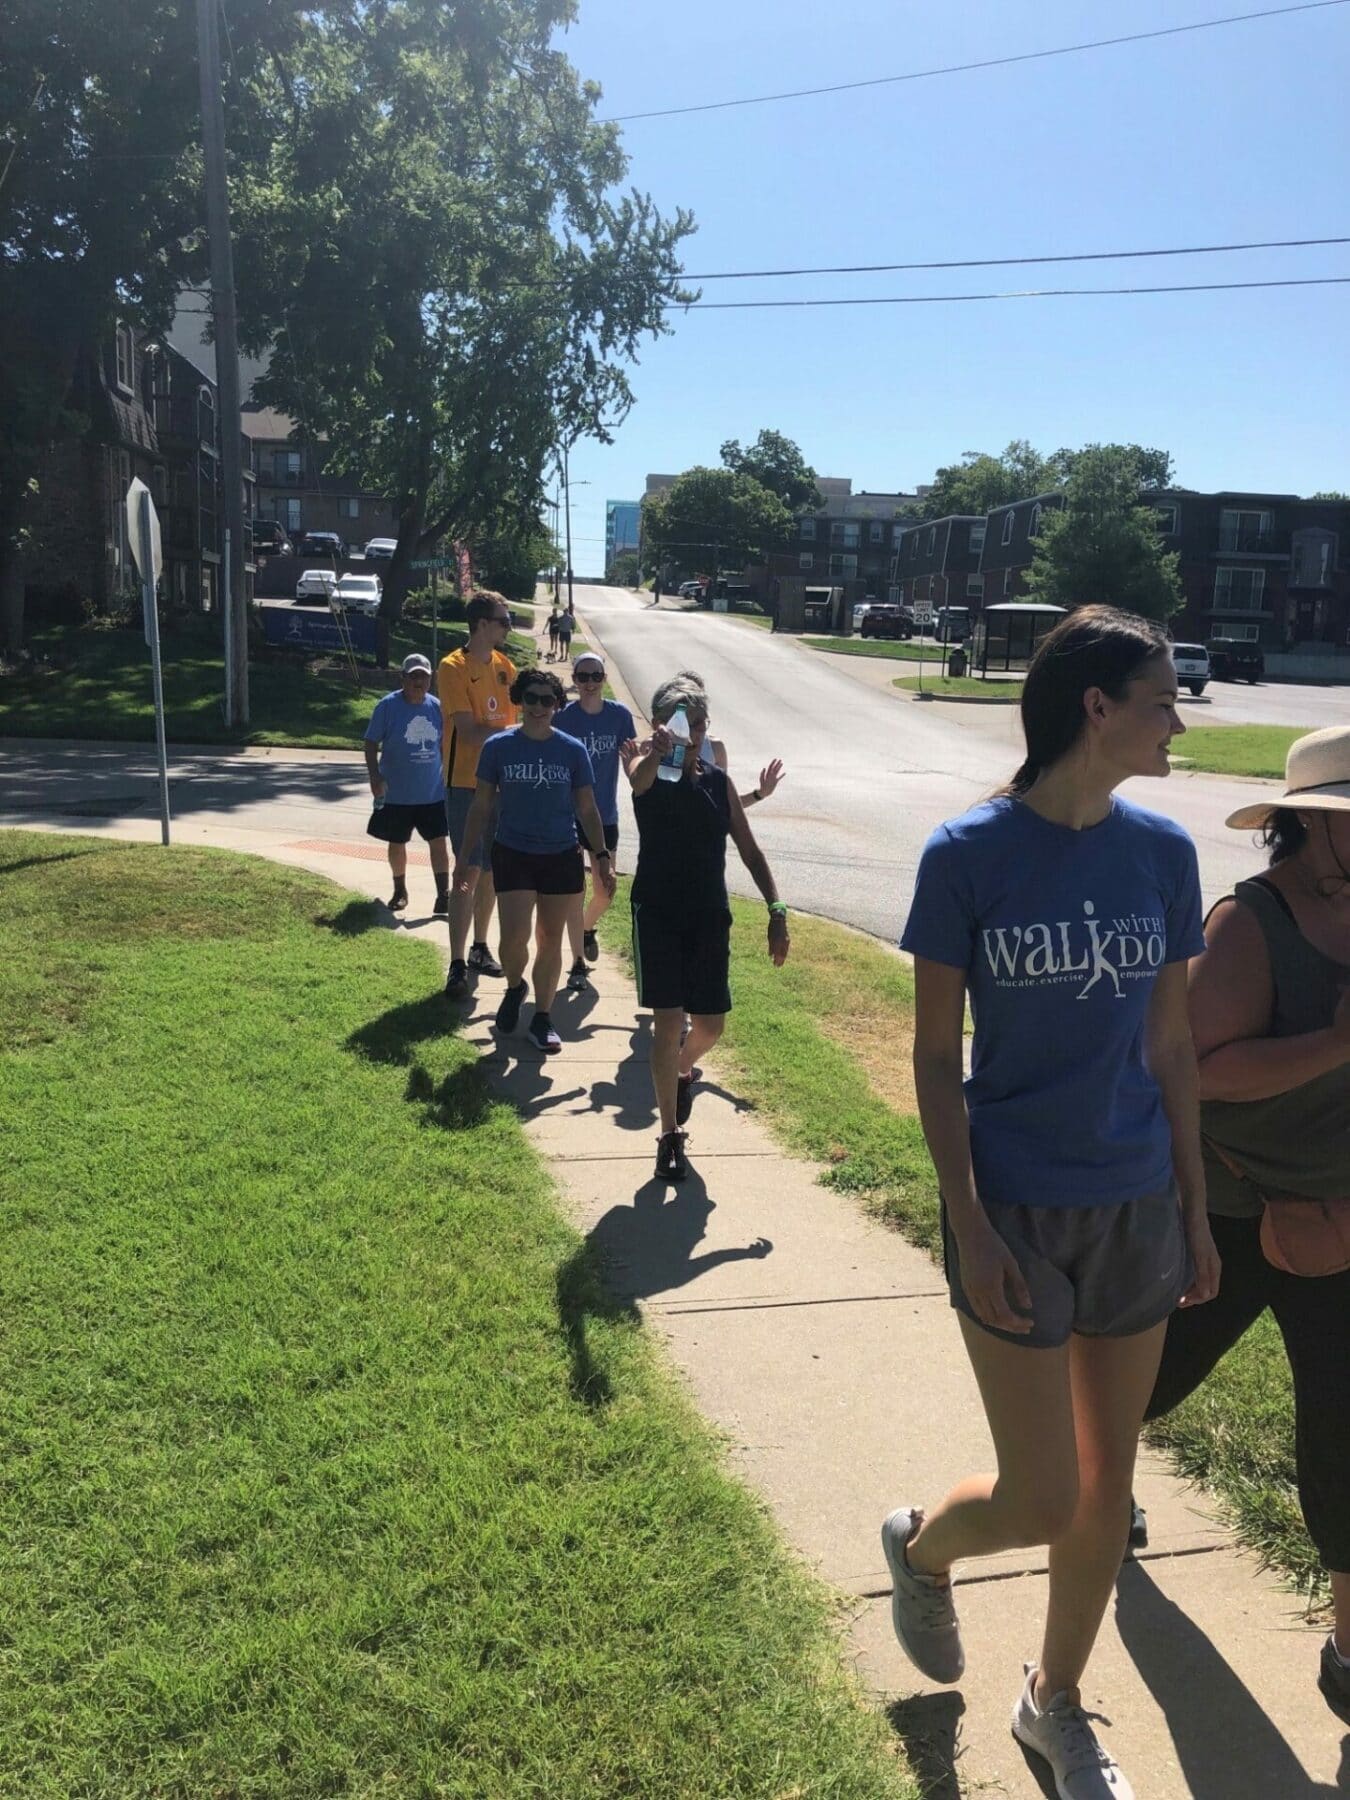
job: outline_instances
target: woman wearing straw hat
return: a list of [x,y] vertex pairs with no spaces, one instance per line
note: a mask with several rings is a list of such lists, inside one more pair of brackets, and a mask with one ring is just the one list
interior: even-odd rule
[[1305,1525],[1330,1576],[1336,1623],[1322,1650],[1320,1686],[1333,1711],[1350,1723],[1350,1433],[1345,1424],[1345,1386],[1350,1367],[1350,727],[1331,727],[1297,739],[1288,752],[1285,792],[1273,801],[1246,806],[1227,818],[1229,828],[1259,831],[1270,865],[1216,905],[1205,925],[1206,950],[1190,967],[1189,1010],[1199,1067],[1202,1136],[1211,1227],[1224,1269],[1218,1296],[1205,1307],[1172,1313],[1148,1418],[1165,1414],[1189,1394],[1268,1306],[1273,1311],[1289,1356],[1295,1396],[1297,1478]]

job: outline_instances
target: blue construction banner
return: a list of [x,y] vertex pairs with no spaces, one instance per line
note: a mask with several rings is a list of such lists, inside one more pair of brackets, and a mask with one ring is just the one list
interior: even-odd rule
[[[261,608],[267,644],[276,647],[335,651],[344,655],[346,649],[339,626],[327,609],[266,606]],[[355,654],[374,656],[376,652],[376,624],[374,618],[349,611],[344,616]]]

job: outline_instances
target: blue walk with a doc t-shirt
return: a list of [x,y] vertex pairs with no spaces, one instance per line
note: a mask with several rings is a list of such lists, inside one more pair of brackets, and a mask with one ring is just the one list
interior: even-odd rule
[[498,792],[496,839],[507,847],[526,853],[555,854],[576,848],[577,840],[574,795],[578,790],[595,786],[589,753],[578,740],[555,729],[545,740],[531,739],[519,725],[489,737],[481,748],[477,770],[478,779],[495,783]]
[[399,689],[386,694],[375,707],[365,735],[366,741],[381,743],[379,767],[387,786],[387,801],[397,805],[423,805],[445,800],[446,794],[442,770],[442,715],[439,701],[432,696],[415,705],[407,701]]
[[1065,1207],[1118,1203],[1166,1191],[1172,1179],[1171,1136],[1159,1089],[1144,1060],[1144,1031],[1158,971],[1204,950],[1195,846],[1180,825],[1115,797],[1103,821],[1082,831],[1051,823],[1018,799],[998,797],[937,828],[924,849],[902,947],[918,957],[966,971],[974,1029],[970,1076],[965,1085],[976,1190],[987,1202]]
[[554,728],[580,741],[589,753],[593,767],[596,804],[603,824],[613,826],[618,824],[617,786],[620,762],[619,746],[637,735],[630,710],[616,701],[604,700],[598,713],[587,713],[578,701],[571,702],[556,715]]

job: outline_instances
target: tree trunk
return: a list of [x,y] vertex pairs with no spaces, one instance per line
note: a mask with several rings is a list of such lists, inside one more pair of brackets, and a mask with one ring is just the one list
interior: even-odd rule
[[0,499],[0,620],[6,651],[16,654],[23,649],[25,635],[25,561],[21,538],[23,516],[29,491],[31,471],[20,476],[10,464],[7,490]]
[[425,496],[418,495],[412,497],[399,512],[396,547],[386,573],[380,610],[377,619],[377,660],[381,668],[388,668],[391,632],[402,616],[404,603],[413,575],[410,565],[417,555],[422,529],[425,506]]

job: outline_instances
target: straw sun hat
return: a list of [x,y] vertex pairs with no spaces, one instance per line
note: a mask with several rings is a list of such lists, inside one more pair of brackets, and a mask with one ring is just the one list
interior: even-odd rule
[[1255,829],[1264,826],[1277,808],[1299,811],[1350,811],[1350,726],[1333,726],[1304,735],[1291,745],[1286,758],[1286,792],[1272,800],[1240,808],[1227,818],[1226,826],[1236,829]]

